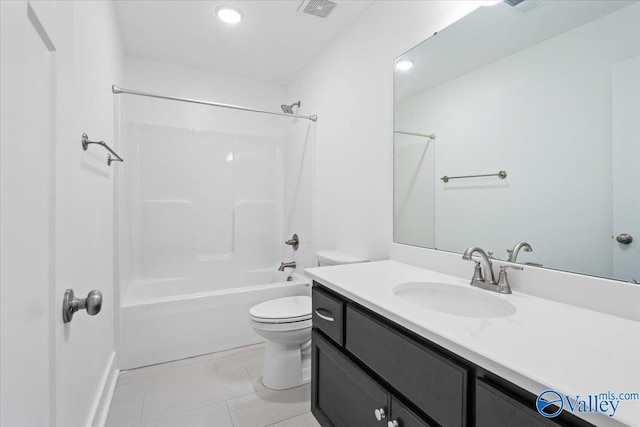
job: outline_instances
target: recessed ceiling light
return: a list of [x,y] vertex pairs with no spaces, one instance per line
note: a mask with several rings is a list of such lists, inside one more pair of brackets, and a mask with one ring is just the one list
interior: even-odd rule
[[413,62],[409,60],[402,60],[397,62],[395,66],[396,70],[401,71],[406,71],[412,68],[413,66]]
[[226,6],[221,6],[216,9],[216,13],[220,20],[226,23],[233,24],[240,22],[243,18],[242,13],[237,9],[232,7]]

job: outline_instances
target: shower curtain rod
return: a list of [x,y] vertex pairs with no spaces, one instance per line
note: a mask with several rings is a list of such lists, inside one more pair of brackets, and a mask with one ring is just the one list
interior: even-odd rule
[[198,104],[221,107],[225,108],[269,114],[274,115],[290,117],[306,119],[316,122],[317,120],[317,115],[308,116],[292,114],[288,114],[279,112],[256,109],[248,107],[234,105],[207,101],[188,98],[168,96],[146,92],[121,88],[115,85],[112,85],[112,94],[128,94],[163,99],[179,101]]
[[402,131],[393,131],[396,133],[402,134],[415,136],[428,138],[428,139],[432,140],[436,138],[436,135],[434,134],[424,134],[412,132]]

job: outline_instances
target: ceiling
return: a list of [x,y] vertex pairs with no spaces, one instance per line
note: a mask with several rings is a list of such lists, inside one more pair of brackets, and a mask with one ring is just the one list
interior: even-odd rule
[[[292,0],[180,1],[156,0],[116,0],[114,4],[126,55],[280,84],[288,84],[332,38],[347,28],[373,1],[332,0],[338,4],[326,19],[302,13],[307,1]],[[218,19],[215,13],[216,7],[226,5],[240,9],[244,16],[243,21],[235,25],[225,24]]]

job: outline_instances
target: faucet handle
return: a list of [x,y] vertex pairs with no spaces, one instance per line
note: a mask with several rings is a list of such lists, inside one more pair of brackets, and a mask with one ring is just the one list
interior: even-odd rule
[[293,247],[294,251],[298,251],[297,250],[299,246],[299,239],[297,234],[293,234],[292,238],[286,241],[285,242],[286,245],[289,245]]
[[473,285],[480,282],[484,282],[484,278],[482,272],[481,263],[482,262],[473,260],[475,263],[474,273],[472,278],[471,280],[471,284]]
[[500,271],[496,291],[500,293],[508,294],[512,293],[506,272],[507,268],[511,268],[519,270],[523,270],[523,266],[507,265],[500,265]]
[[508,261],[510,261],[511,262],[513,258],[513,249],[508,249],[506,250],[508,254]]

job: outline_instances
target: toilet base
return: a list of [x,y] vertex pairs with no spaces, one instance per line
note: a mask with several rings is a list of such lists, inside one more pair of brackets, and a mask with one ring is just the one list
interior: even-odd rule
[[310,382],[311,372],[311,356],[310,351],[305,348],[308,344],[287,344],[283,343],[267,342],[264,359],[262,383],[266,388],[277,390],[282,390],[292,388]]

